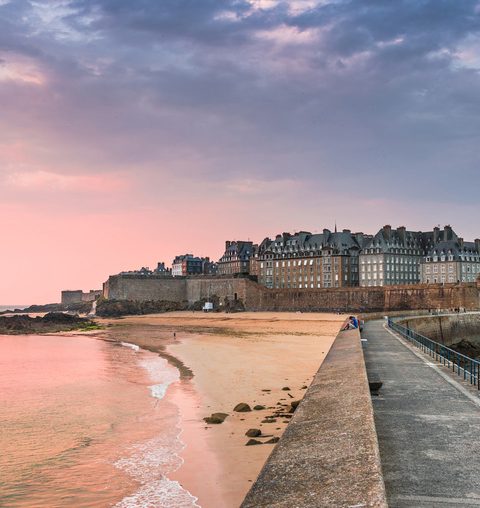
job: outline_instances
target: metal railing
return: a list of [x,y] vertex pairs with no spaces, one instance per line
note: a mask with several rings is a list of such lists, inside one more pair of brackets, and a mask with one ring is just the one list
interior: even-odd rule
[[388,326],[399,334],[438,362],[449,368],[459,376],[463,376],[464,380],[475,386],[480,390],[480,362],[432,340],[418,333],[411,329],[394,322],[391,318],[387,318]]

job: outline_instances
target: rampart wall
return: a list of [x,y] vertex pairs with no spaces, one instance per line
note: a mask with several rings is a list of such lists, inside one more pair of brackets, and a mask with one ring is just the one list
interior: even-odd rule
[[160,300],[178,302],[187,301],[186,278],[182,277],[149,276],[133,275],[115,275],[110,277],[104,284],[103,297],[114,300],[138,300],[142,301],[153,300]]
[[215,296],[221,299],[241,300],[247,310],[257,311],[301,311],[378,312],[420,310],[432,310],[462,308],[469,310],[480,310],[480,288],[479,283],[442,285],[393,286],[387,287],[297,290],[293,289],[268,289],[247,278],[209,277],[180,277],[117,275],[109,278],[104,287],[104,296],[111,299],[126,300],[153,300],[186,301],[190,303]]
[[250,282],[246,307],[251,310],[260,310],[283,311],[291,310],[308,311],[372,312],[401,311],[424,309],[451,309],[460,307],[471,310],[480,309],[480,292],[477,284],[439,285],[426,285],[359,288],[325,289],[311,290],[277,289],[269,290],[263,287],[261,291],[256,291]]

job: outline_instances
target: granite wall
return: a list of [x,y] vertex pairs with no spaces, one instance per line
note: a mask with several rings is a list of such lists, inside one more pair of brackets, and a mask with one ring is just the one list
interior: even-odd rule
[[258,311],[298,311],[377,312],[464,308],[468,310],[480,310],[480,288],[479,283],[442,285],[421,285],[362,288],[320,289],[305,290],[287,289],[268,289],[247,278],[211,277],[179,277],[124,275],[111,276],[104,286],[104,296],[111,299],[126,300],[160,300],[193,302],[215,296],[221,299],[241,300],[247,310]]
[[148,276],[128,274],[126,275],[120,275],[110,276],[108,280],[104,283],[103,292],[103,296],[108,299],[117,300],[138,300],[142,301],[151,300],[159,300],[179,302],[187,301],[186,278],[182,277]]

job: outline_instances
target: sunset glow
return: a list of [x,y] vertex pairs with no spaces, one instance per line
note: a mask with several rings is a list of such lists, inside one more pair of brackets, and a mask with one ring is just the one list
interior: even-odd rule
[[445,2],[440,10],[434,1],[377,4],[357,1],[326,1],[224,0],[211,2],[139,1],[133,10],[130,2],[103,0],[13,2],[4,0],[0,2],[0,211],[4,234],[0,270],[0,304],[58,302],[60,289],[98,289],[110,273],[171,261],[175,255],[187,252],[219,259],[226,238],[259,241],[278,232],[343,227],[374,232],[385,223],[404,224],[414,231],[450,222],[464,238],[478,237],[478,172],[480,25],[478,1]]

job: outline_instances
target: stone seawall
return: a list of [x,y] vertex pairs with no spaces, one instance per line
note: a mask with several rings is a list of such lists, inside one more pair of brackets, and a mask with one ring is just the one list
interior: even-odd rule
[[426,309],[451,309],[460,307],[470,310],[480,310],[480,288],[478,284],[392,286],[388,287],[320,289],[303,290],[293,289],[268,289],[247,278],[209,277],[178,277],[123,275],[110,276],[104,287],[104,296],[111,299],[126,300],[164,300],[190,303],[215,296],[222,300],[241,300],[248,311],[309,311],[373,312],[404,311]]
[[186,279],[182,277],[176,277],[129,275],[117,275],[109,277],[108,281],[104,283],[103,296],[108,299],[117,300],[138,300],[142,301],[151,300],[162,300],[176,302],[184,302],[187,298],[186,283]]
[[435,341],[449,346],[454,345],[465,339],[480,338],[480,313],[455,314],[432,316],[417,317],[396,321],[400,324],[414,330],[419,333]]
[[265,464],[258,478],[245,498],[241,508],[275,507],[279,508],[350,507],[387,507],[372,406],[360,338],[359,330],[350,330],[338,334],[331,348],[282,437]]
[[315,311],[369,312],[402,311],[425,309],[450,309],[461,307],[472,310],[480,310],[480,297],[479,288],[476,283],[452,285],[422,285],[358,288],[325,289],[311,290],[277,289],[269,289],[263,288],[250,296],[246,307],[252,310],[284,311],[288,310]]

